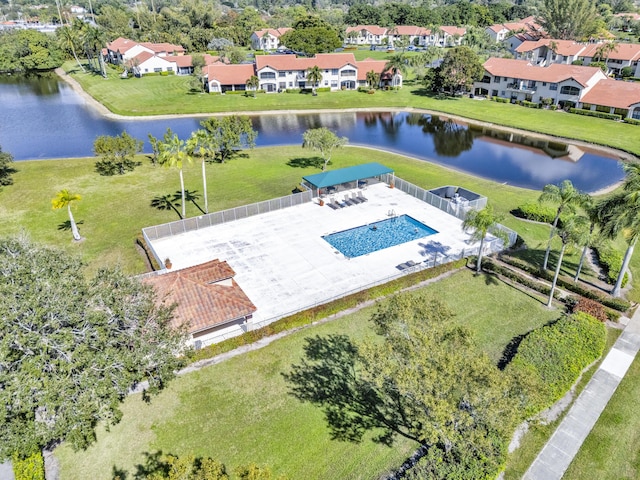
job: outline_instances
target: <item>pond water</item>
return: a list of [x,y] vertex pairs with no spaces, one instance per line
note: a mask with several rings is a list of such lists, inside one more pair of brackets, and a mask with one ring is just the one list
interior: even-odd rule
[[[294,115],[278,113],[251,117],[258,133],[257,146],[301,144],[303,132],[309,128],[324,126],[349,139],[350,144],[379,148],[426,160],[499,182],[538,190],[547,184],[569,179],[581,190],[594,191],[616,183],[624,177],[620,161],[593,150],[559,142],[549,142],[484,127],[456,123],[441,117],[416,113],[354,112]],[[116,120],[102,117],[66,84],[55,77],[0,77],[0,146],[17,160],[91,156],[93,143],[97,135],[116,135],[124,131],[146,142],[145,151],[151,151],[147,141],[148,133],[160,138],[169,127],[184,139],[197,129],[202,118]]]

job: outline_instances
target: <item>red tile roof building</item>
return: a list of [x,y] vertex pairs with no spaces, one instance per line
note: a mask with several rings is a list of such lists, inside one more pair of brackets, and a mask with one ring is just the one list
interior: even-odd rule
[[263,29],[253,32],[250,37],[250,41],[251,45],[254,50],[275,50],[282,46],[280,42],[280,37],[284,34],[294,29],[287,27],[276,29]]

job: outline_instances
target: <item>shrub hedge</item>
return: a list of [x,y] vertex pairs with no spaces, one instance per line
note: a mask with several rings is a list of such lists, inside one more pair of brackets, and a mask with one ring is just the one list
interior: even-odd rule
[[606,329],[603,323],[586,313],[579,312],[569,316],[565,316],[553,323],[544,326],[529,333],[519,345],[517,352],[504,371],[516,378],[528,378],[533,381],[530,397],[527,402],[528,416],[537,413],[550,406],[564,395],[576,381],[583,370],[602,355],[606,340]]
[[535,202],[530,202],[519,206],[511,212],[514,216],[530,220],[552,224],[555,218],[557,211],[557,209],[549,205]]
[[[547,296],[550,294],[550,287],[535,280],[529,278],[515,271],[494,262],[491,259],[484,257],[482,264],[483,270],[492,273],[498,274],[508,279],[524,286]],[[560,300],[560,292],[557,290],[554,291],[554,299]]]
[[635,125],[640,125],[640,120],[635,119],[631,118],[625,118],[623,122]]
[[497,97],[499,96],[495,96],[491,98],[498,103],[509,103],[510,101],[511,100],[507,98]]
[[37,451],[24,459],[17,455],[12,455],[12,463],[15,480],[45,480],[44,460],[41,451]]
[[520,102],[520,106],[521,105],[528,108],[541,108],[541,104],[524,100]]
[[247,332],[243,334],[203,348],[194,352],[189,361],[193,362],[213,357],[244,345],[253,343],[261,339],[284,331],[311,324],[315,321],[354,307],[368,300],[372,300],[386,296],[408,287],[429,279],[434,278],[446,272],[456,270],[466,265],[466,259],[459,260],[400,277],[385,284],[377,286],[295,314],[285,317],[259,329]]
[[599,118],[614,120],[621,120],[622,116],[618,114],[612,114],[601,112],[589,110],[573,108],[570,108],[569,111],[571,113],[587,116],[591,116]]
[[[606,245],[595,248],[598,257],[598,261],[605,271],[607,277],[607,281],[609,284],[613,284],[617,281],[623,260],[623,255],[618,251],[613,249],[610,245],[606,244]],[[622,281],[622,287],[624,287],[628,280],[628,275],[626,272]]]

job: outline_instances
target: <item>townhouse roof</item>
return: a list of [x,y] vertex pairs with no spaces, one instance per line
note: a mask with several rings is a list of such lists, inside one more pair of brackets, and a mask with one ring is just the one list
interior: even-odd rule
[[120,37],[115,40],[107,44],[107,48],[112,51],[119,51],[120,53],[124,53],[134,47],[140,45],[156,53],[167,52],[184,52],[185,50],[183,46],[166,43],[137,42],[133,40],[122,37]]
[[254,64],[242,64],[228,65],[221,63],[216,63],[204,67],[203,72],[209,82],[216,80],[222,85],[235,85],[246,84],[247,80],[252,76],[255,75]]
[[168,61],[176,63],[178,67],[184,68],[193,66],[193,56],[191,55],[182,55],[180,56],[173,56],[169,59],[166,57],[163,58],[168,60]]
[[137,60],[138,64],[142,64],[148,60],[153,57],[159,58],[161,57],[157,57],[154,53],[146,51],[143,51],[132,58],[136,60]]
[[533,41],[526,41],[524,42],[516,48],[516,52],[522,53],[531,51],[543,47],[551,48],[552,41],[554,44],[555,52],[558,54],[567,56],[572,55],[577,55],[587,48],[587,44],[576,42],[572,40],[565,40],[544,38]]
[[377,74],[381,75],[381,80],[390,79],[391,75],[390,71],[385,69],[387,62],[383,60],[376,60],[370,58],[360,61],[358,61],[356,65],[358,69],[357,72],[357,81],[367,81],[367,73],[373,70]]
[[[608,55],[608,59],[615,60],[622,60],[631,61],[640,60],[640,44],[628,43],[616,43],[616,49],[609,52],[604,55]],[[592,58],[598,55],[598,49],[602,47],[605,43],[596,43],[588,45],[584,52],[579,55],[582,57],[588,57]]]
[[486,71],[495,76],[507,77],[530,80],[554,83],[558,83],[569,79],[573,79],[581,85],[586,86],[590,80],[596,76],[604,77],[602,70],[596,67],[589,67],[574,65],[570,65],[553,63],[546,67],[534,66],[525,60],[520,60],[491,57],[483,65]]
[[389,29],[389,33],[395,35],[419,36],[428,35],[430,34],[430,30],[422,27],[416,26],[400,25]]
[[582,97],[581,102],[596,105],[601,105],[616,108],[628,109],[631,105],[640,104],[640,84],[633,82],[627,82],[610,79],[603,79],[597,83]]
[[119,51],[120,53],[124,53],[138,44],[139,43],[127,38],[120,37],[107,44],[107,48],[112,51]]
[[449,35],[454,36],[452,35],[457,35],[462,36],[466,34],[466,28],[462,27],[452,26],[440,26],[439,29]]
[[268,34],[278,38],[285,33],[289,31],[294,30],[290,27],[283,27],[276,29],[268,28],[255,31],[253,34],[260,38]]
[[614,17],[619,17],[623,18],[628,17],[635,21],[640,21],[640,13],[626,12],[620,12],[622,13],[618,13],[614,14]]
[[138,44],[148,48],[156,53],[160,53],[164,52],[171,53],[181,52],[184,53],[185,49],[180,45],[171,44],[166,42],[160,43],[142,42]]
[[358,32],[363,30],[368,32],[374,35],[385,35],[387,32],[387,28],[374,25],[359,25],[355,26],[346,28],[346,33],[350,33],[352,31],[356,31]]
[[174,313],[173,325],[177,327],[187,323],[189,333],[195,333],[245,317],[256,311],[255,306],[240,287],[233,279],[235,273],[226,261],[213,260],[202,264],[176,271],[144,278],[143,281],[154,286],[157,294],[157,298],[169,304],[176,303],[177,307]]
[[502,24],[495,24],[490,26],[486,28],[488,28],[497,34],[505,30],[509,30]]
[[337,54],[318,54],[313,57],[297,57],[293,55],[260,55],[256,56],[256,70],[258,71],[266,67],[270,67],[276,70],[303,70],[317,66],[321,69],[332,69],[339,68],[346,65],[356,65],[355,56],[351,53],[339,53]]

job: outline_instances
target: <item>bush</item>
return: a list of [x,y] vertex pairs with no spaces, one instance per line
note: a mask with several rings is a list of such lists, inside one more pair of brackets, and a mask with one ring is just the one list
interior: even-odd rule
[[557,105],[550,105],[549,108],[550,110],[555,111],[559,108],[558,107]]
[[622,68],[620,72],[621,77],[625,79],[629,78],[633,76],[633,68],[629,66],[626,66]]
[[390,282],[336,300],[323,305],[288,316],[266,326],[200,349],[189,360],[193,362],[209,358],[245,345],[253,343],[261,339],[280,332],[308,325],[319,319],[335,314],[358,305],[366,301],[386,296],[425,280],[434,278],[446,272],[461,268],[466,264],[466,258],[441,265],[403,276]]
[[129,159],[123,159],[118,161],[110,160],[100,160],[95,163],[95,170],[102,176],[107,176],[122,175],[129,171],[133,171],[136,167],[141,165],[142,162]]
[[[547,296],[550,294],[550,286],[531,279],[512,270],[496,263],[485,257],[484,258],[482,264],[483,270],[500,275],[510,280]],[[560,299],[560,292],[556,289],[554,292],[554,299]]]
[[574,108],[570,108],[568,112],[580,115],[589,116],[606,119],[613,120],[621,120],[622,116],[618,114],[612,114],[596,111],[581,109]]
[[511,99],[505,98],[495,96],[491,98],[495,101],[499,103],[509,103]]
[[17,455],[12,455],[13,473],[14,471],[15,480],[45,480],[44,460],[41,452],[38,451],[25,458],[22,458]]
[[567,392],[575,382],[583,370],[602,355],[606,340],[606,329],[602,322],[583,312],[579,312],[570,316],[566,316],[551,324],[546,325],[529,333],[520,344],[514,357],[504,371],[515,378],[529,378],[534,384],[529,384],[527,390],[529,394],[527,416],[537,413],[550,406]]
[[549,205],[535,202],[531,202],[522,205],[511,211],[514,216],[530,220],[552,224],[555,218],[557,211],[557,209]]
[[318,87],[317,89],[316,87],[316,92],[320,93],[323,92],[330,92],[331,90],[331,88],[329,87]]
[[597,319],[602,322],[606,322],[608,320],[608,316],[606,311],[604,307],[599,303],[593,300],[584,297],[580,297],[575,303],[572,308],[572,313],[582,312],[587,314]]
[[[623,255],[609,245],[601,246],[595,249],[598,259],[598,261],[605,272],[607,276],[606,280],[608,284],[613,284],[617,281],[623,260]],[[624,287],[628,280],[628,275],[626,272],[622,281],[622,287]]]
[[635,119],[631,118],[625,118],[624,121],[626,123],[636,125],[640,125],[640,120]]
[[541,106],[540,104],[533,102],[526,101],[522,101],[521,104],[523,106],[529,108],[540,108]]

